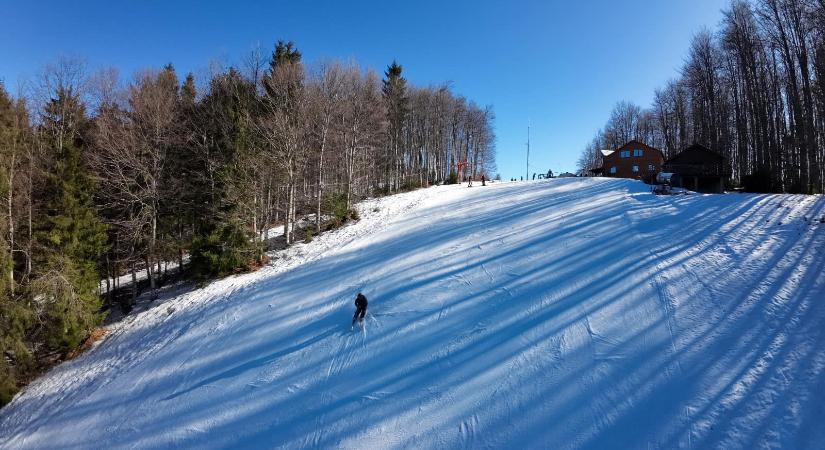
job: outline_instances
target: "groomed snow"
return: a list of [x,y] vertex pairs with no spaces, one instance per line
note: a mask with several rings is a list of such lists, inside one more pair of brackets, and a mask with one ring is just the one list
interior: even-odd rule
[[[361,203],[362,221],[287,250],[262,271],[217,281],[113,325],[109,336],[89,352],[50,371],[0,411],[0,448],[511,448],[823,448],[825,442],[825,226],[817,220],[825,214],[825,198],[818,196],[762,195],[716,195],[652,196],[642,183],[626,180],[576,178],[472,187],[438,187]],[[354,298],[359,289],[371,300],[365,332],[349,331]]]

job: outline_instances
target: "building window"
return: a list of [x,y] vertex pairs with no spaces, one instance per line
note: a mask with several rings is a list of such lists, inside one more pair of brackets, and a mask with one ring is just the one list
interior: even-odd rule
[[617,167],[615,166],[611,166],[613,167],[610,167],[609,173],[614,174],[618,173],[617,172]]
[[638,165],[634,165],[632,166],[632,170],[634,173],[638,173],[639,171],[639,167]]
[[648,171],[655,171],[655,166],[653,164],[649,164],[648,167]]
[[624,150],[620,152],[620,157],[622,158],[626,158],[630,157],[630,150]]
[[633,156],[635,157],[639,157],[643,156],[643,150],[641,149],[637,149],[633,151]]

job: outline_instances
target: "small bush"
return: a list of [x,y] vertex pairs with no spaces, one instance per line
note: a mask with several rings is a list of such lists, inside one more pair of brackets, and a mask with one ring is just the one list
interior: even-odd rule
[[261,249],[254,245],[249,234],[239,224],[228,224],[214,230],[208,234],[196,237],[193,242],[191,256],[191,267],[195,275],[199,277],[220,276],[226,275],[245,268],[260,255]]
[[332,229],[340,227],[349,220],[358,220],[358,212],[354,209],[347,209],[346,196],[342,194],[340,195],[332,195],[328,197],[324,203],[325,210],[332,215],[331,226]]
[[244,269],[247,272],[252,272],[257,270],[261,268],[268,263],[269,263],[270,259],[266,254],[262,254],[260,257],[249,261]]
[[17,391],[18,382],[31,374],[34,368],[34,359],[26,341],[26,333],[35,324],[35,315],[26,303],[16,301],[7,292],[3,292],[0,297],[0,407],[10,402]]
[[94,343],[100,340],[107,334],[108,330],[104,328],[100,327],[95,327],[91,332],[87,338],[83,341],[81,345],[75,348],[68,353],[67,358],[72,359],[78,356],[92,347]]
[[10,366],[9,366],[4,357],[0,354],[0,407],[1,407],[7,404],[11,401],[18,390],[16,380]]
[[32,292],[44,300],[46,307],[43,314],[45,342],[49,348],[58,350],[65,355],[80,344],[86,337],[89,330],[100,323],[104,317],[101,313],[102,301],[97,291],[97,274],[94,268],[63,256],[57,256],[47,261],[44,272],[32,282]]
[[342,224],[347,218],[348,214],[346,196],[342,193],[337,195],[332,195],[328,196],[325,202],[325,210],[331,214],[335,220]]
[[403,192],[415,190],[421,188],[421,184],[419,180],[411,180],[406,182],[402,185],[400,190]]
[[308,227],[305,229],[304,242],[308,243],[312,242],[313,238],[313,233],[312,228]]
[[458,182],[458,174],[453,170],[452,169],[449,175],[449,178],[446,184],[457,184]]

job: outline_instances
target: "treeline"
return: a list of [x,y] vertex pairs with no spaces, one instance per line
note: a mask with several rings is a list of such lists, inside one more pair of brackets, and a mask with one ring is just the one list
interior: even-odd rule
[[[382,76],[341,62],[320,63],[306,69],[294,44],[280,41],[269,59],[253,52],[242,66],[215,71],[199,89],[191,72],[180,80],[172,66],[141,72],[124,87],[112,68],[86,77],[80,64],[65,60],[45,70],[36,90],[13,98],[0,82],[0,231],[0,405],[8,401],[19,386],[37,372],[44,355],[63,355],[75,348],[102,319],[113,298],[100,295],[99,282],[106,279],[107,293],[114,291],[110,279],[143,271],[154,296],[167,261],[175,261],[194,278],[219,276],[263,263],[267,246],[273,245],[269,230],[279,226],[278,245],[287,245],[354,218],[353,202],[368,196],[390,194],[468,176],[490,175],[495,169],[493,112],[452,93],[448,87],[417,87],[409,85],[394,61]],[[125,312],[131,308],[137,289],[119,301]],[[459,161],[467,161],[465,173],[455,173]]]
[[825,2],[803,0],[734,0],[724,12],[724,19],[716,32],[702,31],[694,37],[680,76],[656,91],[653,103],[647,110],[626,102],[617,104],[607,124],[586,147],[579,160],[579,168],[586,169],[601,166],[599,149],[614,149],[633,138],[661,149],[668,158],[693,143],[702,144],[728,157],[732,167],[733,182],[756,190],[769,192],[822,193],[825,189],[825,40]]

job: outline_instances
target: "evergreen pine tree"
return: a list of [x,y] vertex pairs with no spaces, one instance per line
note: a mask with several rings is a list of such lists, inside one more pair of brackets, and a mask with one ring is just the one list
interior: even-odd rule
[[[14,219],[5,214],[0,214],[0,406],[9,402],[17,390],[17,384],[21,374],[25,374],[30,369],[32,358],[25,340],[27,331],[31,328],[33,321],[33,314],[27,302],[22,301],[21,291],[13,289],[15,281],[11,276],[14,264],[11,254],[10,241],[11,227],[9,221]],[[14,129],[15,125],[14,116],[23,112],[22,104],[15,104],[0,80],[0,197],[5,199],[13,188],[9,174],[14,170],[14,158],[9,156],[6,150],[11,150],[13,135],[19,131]],[[6,362],[8,356],[13,364]]]
[[182,105],[186,108],[190,108],[195,104],[197,93],[193,74],[190,71],[186,76],[184,82],[181,87],[181,94],[180,98]]
[[273,71],[279,65],[287,63],[297,63],[301,61],[301,54],[295,47],[293,41],[284,42],[283,40],[279,40],[273,53],[270,63],[270,70]]
[[400,133],[408,111],[408,102],[406,80],[402,75],[402,66],[398,65],[395,60],[384,73],[385,77],[383,81],[382,91],[388,108],[387,113],[391,129],[393,133],[398,133],[398,139],[400,139]]
[[278,41],[276,47],[271,56],[269,70],[263,79],[263,86],[269,102],[289,115],[294,108],[294,101],[302,87],[303,71],[301,64],[301,54],[294,46],[293,42]]
[[[33,324],[33,313],[21,299],[12,295],[10,287],[10,280],[5,277],[0,277],[0,407],[9,402],[17,391],[17,386],[21,374],[25,374],[31,368],[32,362],[31,354],[25,340],[27,332]],[[12,262],[8,252],[8,246],[5,239],[0,238],[0,270],[6,271],[11,269]],[[10,365],[6,360],[7,356],[12,358],[14,366]],[[6,228],[5,220],[0,218],[0,226]]]
[[197,110],[197,92],[194,77],[190,71],[186,76],[180,90],[177,112],[181,129],[180,137],[170,158],[170,172],[173,176],[170,184],[173,194],[170,198],[168,215],[171,215],[171,233],[174,238],[176,247],[175,251],[180,270],[183,270],[183,261],[185,250],[191,248],[193,230],[189,227],[196,219],[197,206],[205,202],[201,197],[205,192],[198,189],[198,183],[194,180],[202,176],[198,159],[194,157],[196,152],[194,147],[188,139],[195,127],[195,114]]
[[192,244],[191,265],[193,272],[200,276],[210,276],[223,275],[245,266],[256,258],[261,251],[253,243],[251,234],[243,219],[243,204],[251,193],[249,180],[245,179],[243,168],[257,162],[252,158],[251,145],[252,135],[248,118],[254,111],[256,96],[254,83],[244,79],[238,71],[232,68],[227,73],[215,77],[211,82],[209,90],[197,107],[199,122],[195,127],[207,131],[209,138],[203,148],[198,149],[200,159],[208,168],[209,176],[196,181],[196,197],[192,199],[196,205],[195,220],[197,228]]
[[280,40],[270,62],[270,71],[264,79],[266,95],[262,102],[262,115],[258,124],[268,131],[261,133],[267,150],[263,151],[275,162],[277,167],[284,174],[284,187],[286,191],[284,223],[284,238],[288,244],[293,242],[292,229],[296,215],[297,182],[299,178],[300,162],[306,154],[307,108],[307,92],[304,86],[304,75],[300,52],[296,50],[291,42],[285,43]]
[[84,109],[78,95],[70,89],[61,88],[45,108],[43,118],[44,127],[49,133],[48,144],[52,165],[46,180],[44,214],[37,225],[38,261],[36,278],[32,284],[34,301],[45,305],[46,343],[51,347],[65,352],[77,346],[91,328],[99,323],[102,318],[98,285],[100,278],[98,271],[99,259],[106,249],[106,228],[92,205],[95,186],[84,164],[83,155],[84,145],[79,132],[84,121]]
[[395,60],[384,73],[385,77],[383,81],[382,91],[387,109],[389,147],[387,160],[391,163],[386,169],[387,183],[390,190],[398,190],[400,186],[400,177],[401,167],[400,148],[403,137],[403,130],[408,108],[408,101],[406,89],[406,80],[402,75],[402,67]]

